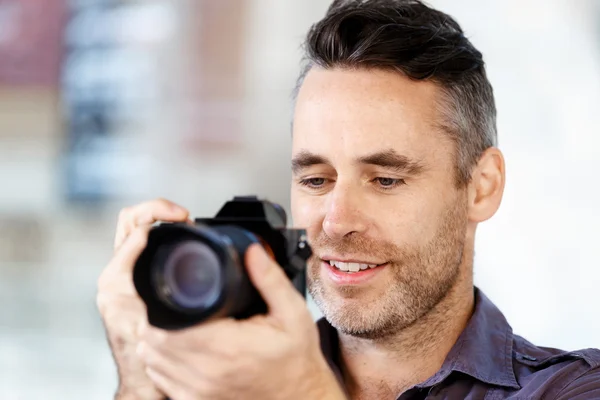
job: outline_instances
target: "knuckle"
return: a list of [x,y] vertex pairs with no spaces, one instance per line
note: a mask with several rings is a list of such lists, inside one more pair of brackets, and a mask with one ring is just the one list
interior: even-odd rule
[[159,198],[156,198],[150,202],[149,201],[149,205],[153,208],[159,207],[162,208],[170,207],[173,203],[165,198],[161,197],[157,197]]
[[96,304],[97,306],[102,312],[106,310],[111,303],[113,302],[112,297],[109,293],[101,289],[100,289],[96,295]]
[[102,295],[104,294],[100,292],[96,295],[96,306],[101,315],[104,315],[106,311],[106,296]]
[[129,217],[132,213],[132,207],[128,206],[121,209],[118,214],[118,221],[121,223],[125,222]]
[[113,295],[109,293],[99,293],[96,297],[96,304],[99,312],[104,321],[112,321],[116,319],[125,314],[124,307],[121,301]]
[[112,270],[114,269],[112,260],[103,270],[98,277],[96,283],[97,287],[96,287],[98,295],[102,293],[111,286],[113,278]]

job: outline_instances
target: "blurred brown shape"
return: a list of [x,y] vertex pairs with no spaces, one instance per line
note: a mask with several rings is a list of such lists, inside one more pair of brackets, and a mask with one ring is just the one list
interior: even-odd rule
[[34,138],[45,139],[55,136],[60,132],[61,126],[59,111],[59,95],[57,89],[32,88],[18,88],[0,85],[0,139],[13,138],[19,140],[26,140]]

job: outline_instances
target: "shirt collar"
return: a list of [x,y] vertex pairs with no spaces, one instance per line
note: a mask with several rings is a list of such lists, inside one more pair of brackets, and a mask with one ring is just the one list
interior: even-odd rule
[[502,313],[485,295],[481,290],[475,287],[475,306],[474,311],[467,325],[452,348],[438,373],[418,386],[431,386],[442,381],[453,371],[461,372],[487,384],[519,389],[513,366],[513,330]]
[[[504,316],[499,310],[479,289],[475,287],[475,304],[474,311],[466,327],[449,353],[440,370],[426,381],[415,387],[430,387],[439,383],[445,379],[454,371],[463,373],[487,384],[520,389],[515,376],[512,360],[513,346],[513,331]],[[338,379],[344,382],[338,365],[339,357],[339,345],[337,332],[324,318],[318,322],[323,353]]]

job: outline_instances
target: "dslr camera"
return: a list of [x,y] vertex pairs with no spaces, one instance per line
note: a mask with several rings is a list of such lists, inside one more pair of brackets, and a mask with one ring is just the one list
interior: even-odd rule
[[237,196],[224,204],[214,218],[196,218],[194,223],[160,223],[150,230],[147,244],[135,263],[133,277],[135,288],[147,307],[148,322],[153,326],[170,330],[182,329],[210,319],[228,317],[243,319],[268,311],[266,304],[252,284],[246,271],[245,252],[252,243],[260,243],[283,270],[298,291],[305,296],[306,262],[312,254],[304,229],[286,229],[287,221],[285,212],[280,205],[252,196]]

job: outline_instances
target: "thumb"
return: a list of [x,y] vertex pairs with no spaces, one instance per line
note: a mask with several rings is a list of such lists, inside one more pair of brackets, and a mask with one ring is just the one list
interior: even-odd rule
[[299,314],[308,312],[303,296],[298,292],[284,272],[283,268],[276,263],[272,258],[268,256],[264,248],[258,244],[253,244],[248,249],[246,253],[246,264],[249,276],[252,283],[256,288],[268,306],[269,314],[273,316],[282,322],[287,325],[293,324],[298,320]]

